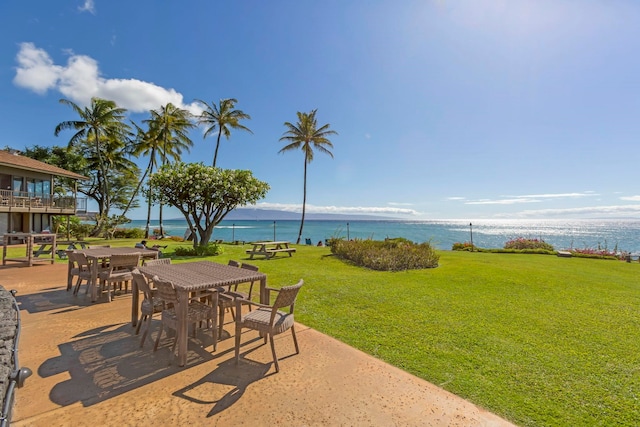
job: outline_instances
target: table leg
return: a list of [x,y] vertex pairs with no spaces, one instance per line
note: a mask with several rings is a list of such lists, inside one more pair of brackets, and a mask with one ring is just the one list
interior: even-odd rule
[[269,304],[268,298],[268,294],[266,288],[266,277],[264,277],[260,279],[260,303],[263,304]]
[[132,325],[134,328],[137,324],[138,317],[139,299],[139,292],[136,280],[132,280],[132,315],[131,313],[132,319]]
[[189,295],[189,292],[180,292],[179,297],[179,301],[176,314],[177,316],[178,324],[176,330],[178,345],[178,363],[180,367],[186,365],[188,337],[188,328],[187,319]]
[[72,268],[72,263],[71,259],[69,259],[68,264],[68,268],[67,287],[67,291],[69,291],[71,289],[72,285],[72,276],[71,272]]
[[216,312],[218,307],[219,301],[218,302],[219,293],[216,289],[212,296],[212,303],[211,301],[213,311],[212,322],[213,332],[212,330],[213,338],[213,351],[216,351],[217,347],[217,342],[219,338],[217,334],[218,332],[218,317]]
[[94,302],[97,300],[97,280],[99,260],[98,259],[95,259],[91,260],[91,280],[89,286],[90,284],[91,294],[91,301]]

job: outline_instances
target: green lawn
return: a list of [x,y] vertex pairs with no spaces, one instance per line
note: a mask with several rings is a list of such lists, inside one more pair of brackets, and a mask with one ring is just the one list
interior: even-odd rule
[[[296,320],[459,395],[519,425],[536,426],[581,426],[640,425],[640,262],[633,263],[536,255],[475,253],[442,251],[439,268],[395,273],[370,271],[346,264],[331,256],[329,249],[300,245],[292,258],[280,254],[276,259],[250,261],[268,275],[269,285],[277,287],[305,279],[296,309]],[[243,246],[223,245],[225,254],[207,259],[225,263],[229,259],[246,260]],[[133,241],[118,241],[111,244],[133,245]]]

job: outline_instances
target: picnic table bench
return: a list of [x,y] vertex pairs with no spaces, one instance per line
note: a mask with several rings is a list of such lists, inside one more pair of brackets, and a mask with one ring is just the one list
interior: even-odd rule
[[263,256],[267,259],[271,259],[278,253],[288,253],[290,258],[295,251],[296,253],[296,248],[289,248],[289,241],[266,241],[264,242],[256,242],[252,243],[253,247],[252,249],[247,249],[245,252],[250,255],[250,259],[254,259],[254,256],[258,255]]

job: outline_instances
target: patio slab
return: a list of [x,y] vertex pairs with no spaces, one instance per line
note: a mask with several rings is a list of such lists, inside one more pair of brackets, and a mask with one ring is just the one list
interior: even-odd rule
[[0,285],[18,291],[17,299],[21,307],[22,329],[19,352],[20,364],[32,369],[34,374],[17,393],[12,426],[140,425],[150,422],[160,425],[272,425],[465,426],[514,426],[507,421],[442,389],[303,325],[296,324],[301,353],[295,356],[290,333],[276,336],[276,347],[280,362],[280,372],[275,374],[269,348],[252,332],[243,333],[242,358],[237,366],[233,359],[233,327],[230,314],[226,316],[225,333],[213,354],[209,331],[199,331],[197,340],[190,340],[187,365],[182,368],[168,362],[172,340],[164,338],[157,353],[152,350],[160,321],[153,321],[151,337],[142,349],[130,323],[131,294],[117,296],[112,303],[103,302],[91,303],[83,288],[77,297],[66,291],[66,264],[0,268]]

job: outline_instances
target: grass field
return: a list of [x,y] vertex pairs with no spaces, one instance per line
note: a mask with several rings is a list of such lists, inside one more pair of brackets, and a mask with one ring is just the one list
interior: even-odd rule
[[[528,426],[640,426],[640,263],[570,258],[540,255],[498,254],[442,251],[439,268],[393,273],[370,271],[346,264],[332,256],[328,248],[300,245],[292,258],[281,254],[273,260],[250,260],[268,275],[269,285],[277,287],[305,279],[296,309],[296,320],[459,395],[519,425]],[[229,259],[246,261],[245,246],[223,245],[224,254],[206,259],[224,263]],[[134,241],[111,241],[115,245],[133,245]]]

